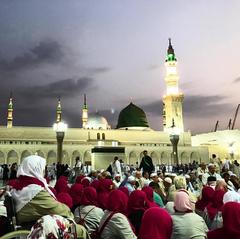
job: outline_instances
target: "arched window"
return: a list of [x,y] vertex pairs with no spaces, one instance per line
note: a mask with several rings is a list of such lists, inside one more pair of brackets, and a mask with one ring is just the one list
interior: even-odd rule
[[100,140],[100,133],[97,133],[97,140]]
[[102,140],[105,140],[105,133],[102,133]]

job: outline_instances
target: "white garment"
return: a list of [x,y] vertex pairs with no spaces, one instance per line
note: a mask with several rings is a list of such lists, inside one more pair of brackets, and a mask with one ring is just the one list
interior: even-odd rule
[[209,176],[212,176],[216,177],[216,180],[222,179],[222,178],[219,174],[215,173],[213,175],[208,172],[206,174],[205,172],[202,176],[202,181],[203,185],[207,185],[207,180]]
[[114,178],[116,174],[118,174],[122,175],[121,168],[121,164],[119,160],[115,160],[117,161],[113,162],[111,166],[112,166],[112,170],[113,176]]
[[[127,218],[123,214],[119,213],[115,213],[104,228],[100,238],[105,239],[138,239],[132,230],[132,229]],[[100,222],[99,228],[101,228],[101,227],[111,212],[107,210],[106,210]]]
[[100,221],[104,214],[103,210],[101,208],[91,205],[87,205],[89,206],[81,206],[76,208],[74,212],[74,218],[76,222],[77,223],[78,223],[80,219],[80,214],[82,219],[83,217],[84,219],[85,225],[84,225],[88,232],[90,233],[96,230],[99,226]]
[[36,196],[40,191],[44,190],[48,191],[51,196],[55,198],[54,194],[52,192],[49,188],[47,183],[44,177],[43,177],[46,164],[46,160],[43,158],[37,155],[32,155],[23,159],[23,160],[17,171],[17,178],[20,176],[26,176],[35,178],[42,182],[44,184],[44,188],[39,185],[33,184],[31,184],[25,187],[21,190],[12,189],[11,192],[13,198],[16,202],[16,210],[17,212],[22,208]]
[[228,202],[236,202],[240,203],[240,194],[234,191],[229,191],[225,193],[223,198],[223,202],[224,204]]

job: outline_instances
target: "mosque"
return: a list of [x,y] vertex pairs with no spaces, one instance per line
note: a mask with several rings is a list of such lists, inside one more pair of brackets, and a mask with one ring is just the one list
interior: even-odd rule
[[[174,129],[179,136],[178,149],[178,157],[180,163],[188,163],[194,160],[200,162],[208,162],[211,154],[216,150],[225,156],[229,153],[227,148],[222,149],[221,143],[210,140],[215,137],[220,138],[223,136],[210,136],[199,135],[192,137],[190,132],[184,132],[183,111],[183,105],[184,95],[179,90],[178,86],[179,78],[177,70],[177,60],[170,39],[165,62],[166,70],[165,82],[166,84],[166,93],[163,97],[163,131],[155,131],[150,128],[145,112],[138,106],[132,103],[128,105],[120,112],[116,128],[112,129],[106,118],[96,113],[92,115],[88,115],[88,108],[86,96],[84,94],[84,101],[82,111],[82,128],[68,128],[65,134],[63,145],[62,162],[74,166],[76,157],[79,157],[86,164],[90,165],[94,168],[106,168],[116,155],[126,163],[131,164],[139,163],[143,154],[143,150],[147,150],[152,159],[155,164],[165,164],[169,165],[173,164],[173,149],[170,139],[169,132]],[[37,154],[47,159],[49,165],[57,162],[57,145],[56,134],[52,127],[37,127],[13,126],[13,99],[10,95],[8,109],[7,122],[7,126],[0,126],[0,164],[11,164],[15,162],[19,164],[24,157],[33,154]],[[56,123],[62,122],[62,115],[61,102],[59,98],[56,113]],[[238,131],[235,135],[240,135]]]

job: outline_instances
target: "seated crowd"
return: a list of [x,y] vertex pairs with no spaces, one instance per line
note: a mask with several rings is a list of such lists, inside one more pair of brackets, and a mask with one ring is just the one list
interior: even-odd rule
[[[207,169],[201,166],[185,175],[158,171],[150,174],[137,169],[131,173],[120,174],[116,173],[112,175],[107,171],[93,171],[88,175],[81,174],[75,177],[75,183],[70,184],[67,174],[59,177],[54,187],[50,187],[47,181],[44,177],[45,173],[46,160],[39,156],[33,155],[25,158],[17,170],[17,179],[7,181],[15,204],[18,222],[22,227],[31,229],[28,238],[69,238],[70,232],[75,236],[70,238],[99,238],[110,239],[116,238],[129,239],[135,238],[144,239],[189,239],[193,238],[202,239],[206,238],[213,239],[220,239],[225,238],[240,239],[240,195],[238,191],[240,187],[239,176],[234,174],[227,170],[217,174],[215,164],[209,164]],[[7,232],[7,227],[3,226],[5,222],[0,220],[0,236]]]

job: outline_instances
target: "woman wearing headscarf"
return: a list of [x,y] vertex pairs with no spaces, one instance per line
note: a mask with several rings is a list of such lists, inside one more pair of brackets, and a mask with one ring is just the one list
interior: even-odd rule
[[102,209],[98,207],[98,201],[96,189],[92,187],[87,187],[83,189],[83,191],[82,196],[80,200],[80,206],[75,209],[74,214],[75,221],[80,224],[85,226],[85,227],[89,233],[90,234],[95,231],[99,226],[100,221],[104,213]]
[[203,217],[209,229],[214,229],[218,228],[222,226],[222,215],[223,199],[225,192],[222,190],[216,190],[214,193],[212,201],[205,208]]
[[[46,163],[45,159],[39,156],[35,155],[31,155],[23,159],[23,160],[17,171],[17,179],[11,191],[12,196],[14,200],[17,214],[17,217],[20,224],[24,223],[27,224],[34,222],[41,218],[42,216],[52,214],[56,214],[65,217],[73,218],[73,215],[68,207],[62,203],[58,202],[52,192],[49,188],[44,177],[44,171]],[[78,227],[79,231],[86,233],[85,229],[82,227]]]
[[136,232],[136,235],[138,235],[140,227],[141,227],[142,217],[144,213],[149,207],[149,203],[145,192],[140,190],[135,190],[130,194],[128,202],[128,217],[130,221],[134,227]]
[[234,191],[228,191],[228,192],[224,194],[223,201],[224,204],[228,202],[236,202],[240,203],[240,194]]
[[149,206],[152,207],[159,207],[159,206],[154,200],[154,193],[155,193],[152,188],[148,186],[144,186],[142,189],[142,191],[146,193],[147,198],[149,202]]
[[59,193],[63,193],[61,192],[68,193],[69,193],[70,187],[68,185],[68,178],[65,176],[60,176],[55,185],[55,187],[54,187],[58,194]]
[[228,238],[235,239],[240,239],[240,203],[236,202],[227,202],[223,207],[222,215],[223,219],[223,226],[220,228],[213,230],[209,231],[207,237],[208,235],[208,239],[224,239]]
[[173,224],[171,216],[170,216],[166,210],[161,208],[154,207],[145,211],[145,212],[142,219],[142,223],[139,234],[139,239],[170,239],[172,234]]
[[70,195],[67,193],[61,192],[63,193],[59,193],[57,196],[57,200],[62,203],[63,203],[69,207],[69,209],[72,209],[73,205],[73,201]]
[[212,187],[206,186],[204,187],[203,187],[202,191],[202,195],[201,199],[198,200],[195,205],[195,211],[198,215],[203,216],[205,207],[210,203],[213,197],[214,193],[214,189]]
[[173,224],[173,230],[172,239],[184,239],[188,238],[189,239],[196,238],[201,239],[205,239],[208,229],[202,217],[193,212],[193,208],[188,192],[185,190],[180,190],[176,193],[174,201],[174,208],[175,212],[172,216]]
[[111,192],[114,187],[114,184],[112,180],[110,179],[101,179],[100,181],[99,179],[98,195],[98,199],[99,207],[101,207],[104,211],[107,207],[107,201],[109,193]]
[[70,189],[70,192],[69,193],[72,198],[73,204],[73,209],[74,211],[76,207],[80,204],[80,200],[82,196],[83,189],[83,185],[79,184],[80,183],[76,183],[72,185]]
[[128,199],[127,197],[122,191],[118,190],[113,190],[109,195],[107,202],[107,210],[105,211],[103,216],[100,222],[99,229],[101,233],[100,238],[105,239],[137,239],[126,216]]

